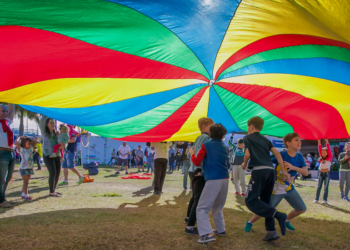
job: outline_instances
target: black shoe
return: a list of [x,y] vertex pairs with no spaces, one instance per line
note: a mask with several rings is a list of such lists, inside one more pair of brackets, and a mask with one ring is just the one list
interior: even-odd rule
[[275,217],[278,221],[281,231],[281,233],[284,237],[286,233],[286,223],[287,215],[285,213],[281,213],[277,211],[276,212]]
[[198,243],[205,243],[217,240],[215,239],[215,235],[211,236],[208,235],[210,234],[206,234],[206,235],[200,237],[200,240],[199,238]]
[[276,240],[280,238],[276,231],[268,231],[263,239],[265,241],[272,241]]
[[124,173],[127,175],[130,173],[126,172]]
[[153,192],[153,195],[161,195],[161,193],[159,192]]
[[225,231],[220,233],[219,234],[217,230],[215,230],[212,232],[216,235],[220,235],[218,236],[225,237],[226,236],[226,232]]
[[186,227],[185,232],[185,234],[190,235],[198,235],[198,231],[197,228],[193,228],[189,229]]
[[185,218],[184,222],[186,225],[189,221],[189,218]]

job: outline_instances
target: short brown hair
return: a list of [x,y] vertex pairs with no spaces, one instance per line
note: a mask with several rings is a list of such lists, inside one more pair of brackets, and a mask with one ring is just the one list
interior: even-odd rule
[[207,126],[211,124],[214,124],[214,122],[211,118],[205,117],[201,118],[198,120],[198,126],[201,131],[203,125]]
[[261,131],[263,129],[264,121],[261,117],[256,116],[251,118],[250,118],[248,122],[248,126],[253,125],[255,129]]
[[301,137],[296,133],[290,133],[286,135],[285,135],[283,139],[283,142],[286,148],[288,148],[287,143],[287,142],[291,142],[295,137]]
[[24,148],[27,142],[30,141],[28,142],[32,143],[32,139],[28,137],[22,137],[20,141],[20,147]]
[[225,135],[226,135],[227,131],[225,127],[220,123],[218,124],[214,124],[214,125],[210,127],[210,138],[215,139],[217,139],[222,140]]

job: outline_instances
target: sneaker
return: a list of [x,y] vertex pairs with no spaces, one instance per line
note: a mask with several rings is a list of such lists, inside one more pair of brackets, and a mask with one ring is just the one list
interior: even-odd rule
[[253,224],[248,221],[250,220],[247,220],[245,224],[244,231],[247,232],[251,232],[251,227],[252,229]]
[[314,203],[318,203],[318,200],[314,200],[313,204]]
[[210,234],[206,234],[206,235],[200,237],[200,240],[199,238],[198,243],[205,243],[217,240],[215,239],[215,235],[211,236],[208,235]]
[[341,199],[344,199],[345,197],[344,192],[341,192]]
[[115,173],[118,175],[121,173],[118,171]]
[[58,156],[54,153],[53,152],[50,156],[50,158],[54,158]]
[[5,201],[5,202],[0,203],[0,208],[11,208],[12,206],[12,205]]
[[241,196],[245,196],[245,193],[241,193]]
[[287,223],[286,221],[286,226],[287,230],[291,231],[295,231],[295,229],[291,224],[289,220]]
[[198,229],[197,228],[193,228],[189,229],[186,227],[185,232],[185,234],[190,235],[198,235]]
[[189,222],[189,218],[186,217],[184,221],[185,225],[186,224]]
[[344,196],[343,200],[346,201],[350,202],[350,199],[346,196]]
[[327,204],[327,201],[325,200],[323,200],[322,204]]
[[16,202],[12,201],[5,200],[6,202],[12,205],[16,204]]
[[69,183],[66,181],[64,181],[60,183],[59,182],[58,186],[68,185]]
[[225,237],[226,236],[226,232],[225,231],[220,233],[216,230],[215,230],[212,232],[216,235],[220,235],[218,236]]
[[80,177],[78,184],[78,185],[82,184],[85,178],[83,175],[82,177]]
[[267,232],[264,238],[262,239],[265,241],[272,241],[276,240],[280,238],[276,231],[267,231]]
[[28,196],[24,198],[26,201],[31,201],[32,199],[32,198]]
[[142,171],[138,170],[138,173]]
[[234,195],[239,195],[239,192],[235,192]]
[[127,175],[130,173],[126,172],[124,173]]

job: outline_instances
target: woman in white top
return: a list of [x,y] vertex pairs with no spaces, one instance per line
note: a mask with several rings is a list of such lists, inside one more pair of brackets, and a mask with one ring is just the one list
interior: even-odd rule
[[162,190],[166,174],[167,169],[168,155],[168,150],[172,142],[152,142],[150,146],[154,147],[155,152],[154,159],[154,194],[160,195],[162,192]]

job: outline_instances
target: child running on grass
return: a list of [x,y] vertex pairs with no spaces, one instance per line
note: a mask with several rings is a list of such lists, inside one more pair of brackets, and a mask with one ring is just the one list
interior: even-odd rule
[[[204,178],[206,182],[197,207],[197,219],[198,231],[200,238],[197,242],[204,243],[216,240],[214,234],[221,236],[226,236],[225,223],[223,213],[223,208],[225,204],[228,192],[229,176],[228,168],[230,169],[228,155],[229,153],[227,148],[222,141],[227,132],[224,126],[220,124],[215,124],[210,127],[210,137],[212,140],[203,144],[200,149],[197,155],[194,155],[194,149],[190,149],[191,159],[194,165],[199,166],[203,161]],[[212,209],[212,215],[216,228],[213,232],[209,219],[209,213]]]
[[[248,135],[244,137],[245,153],[242,168],[246,169],[247,165],[252,172],[245,201],[246,205],[251,212],[265,218],[265,225],[267,233],[263,240],[266,241],[275,240],[279,238],[275,228],[275,218],[277,219],[280,226],[282,235],[285,235],[286,229],[286,223],[287,215],[279,212],[273,207],[269,205],[275,181],[275,171],[270,156],[270,151],[274,154],[280,166],[283,166],[283,160],[280,154],[268,139],[261,135],[260,132],[263,129],[264,121],[261,117],[252,117],[248,122]],[[285,176],[286,181],[289,181],[290,176],[286,170],[282,167],[281,171]],[[250,158],[249,165],[247,163]]]
[[[281,151],[280,153],[284,162],[284,168],[288,169],[288,172],[291,176],[290,180],[286,181],[280,165],[277,165],[276,172],[277,178],[274,185],[274,190],[271,199],[271,206],[276,208],[283,198],[290,204],[293,209],[287,216],[286,224],[286,228],[291,231],[295,230],[293,226],[291,225],[290,220],[298,216],[306,211],[306,206],[299,194],[294,188],[293,181],[296,177],[298,173],[307,176],[308,174],[308,170],[303,155],[297,152],[301,149],[301,141],[299,135],[296,133],[289,133],[284,137],[283,141],[288,151]],[[255,214],[251,220],[247,221],[244,229],[246,232],[250,232],[254,222],[258,220],[261,217]],[[277,162],[273,162],[277,164]]]
[[62,124],[60,124],[59,131],[60,129],[60,133],[58,136],[58,140],[57,138],[58,144],[54,145],[53,150],[53,152],[50,158],[54,158],[57,157],[57,150],[60,149],[60,150],[61,156],[62,161],[64,161],[63,149],[61,149],[60,148],[61,146],[66,147],[66,145],[68,142],[70,138],[69,137],[69,129],[66,125]]
[[34,166],[33,155],[33,147],[37,142],[35,137],[34,140],[30,139],[29,137],[23,136],[24,137],[19,137],[15,142],[16,147],[18,152],[21,156],[20,171],[21,176],[23,180],[22,194],[22,198],[28,201],[32,200],[28,193],[28,186],[31,175],[35,175],[33,170]]
[[205,180],[203,176],[201,176],[202,169],[200,168],[196,168],[194,172],[194,177],[192,181],[193,189],[193,198],[195,199],[191,199],[188,208],[187,212],[187,216],[185,219],[185,223],[187,223],[187,226],[185,230],[185,234],[192,235],[198,235],[198,231],[195,227],[196,219],[196,210],[203,190],[205,185]]
[[320,194],[322,188],[323,182],[324,184],[324,189],[323,204],[327,204],[328,192],[330,177],[329,173],[330,171],[330,167],[332,164],[332,160],[333,158],[330,146],[328,140],[329,139],[325,139],[326,143],[326,147],[322,148],[321,139],[318,139],[318,143],[319,153],[321,157],[319,159],[320,164],[319,168],[320,172],[318,179],[318,184],[316,193],[316,197],[314,201],[314,203],[318,203]]

